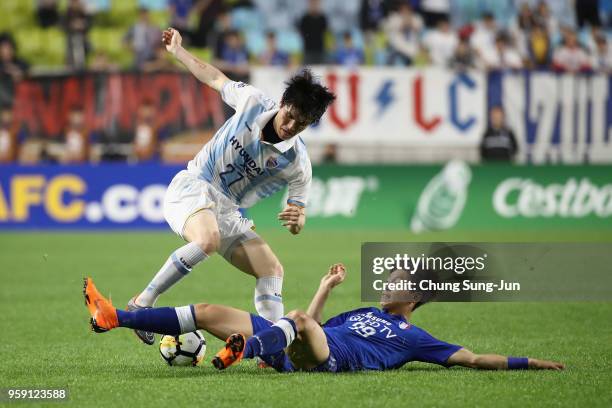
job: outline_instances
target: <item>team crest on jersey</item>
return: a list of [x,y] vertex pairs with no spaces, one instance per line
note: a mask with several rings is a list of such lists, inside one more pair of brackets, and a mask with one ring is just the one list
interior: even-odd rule
[[403,330],[405,330],[409,328],[410,328],[410,324],[405,322],[400,322],[399,324],[399,328]]
[[275,157],[269,157],[266,162],[265,165],[267,169],[272,169],[278,167],[278,162]]

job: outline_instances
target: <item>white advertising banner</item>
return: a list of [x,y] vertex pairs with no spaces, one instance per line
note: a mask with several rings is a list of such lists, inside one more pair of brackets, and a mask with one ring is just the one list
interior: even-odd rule
[[553,163],[571,164],[590,163],[612,163],[612,112],[611,77],[607,75],[593,75],[585,74],[575,75],[546,72],[536,72],[530,73],[521,72],[517,73],[494,73],[489,78],[489,105],[503,105],[509,124],[515,131],[519,147],[517,161],[524,163],[542,164]]
[[[373,144],[428,146],[478,146],[486,126],[486,76],[482,73],[476,72],[462,73],[430,68],[424,70],[400,68],[363,68],[351,70],[337,67],[322,66],[313,68],[313,72],[320,78],[322,83],[336,94],[337,100],[328,110],[319,124],[308,129],[303,134],[304,140],[310,143]],[[251,69],[251,83],[279,102],[287,80],[293,72],[279,68],[260,67]]]

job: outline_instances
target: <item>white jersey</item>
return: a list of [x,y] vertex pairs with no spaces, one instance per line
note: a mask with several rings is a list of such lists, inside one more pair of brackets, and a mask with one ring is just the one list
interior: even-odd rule
[[205,180],[239,206],[246,208],[288,186],[288,202],[305,207],[312,177],[311,164],[303,141],[297,136],[275,144],[262,141],[261,131],[267,123],[278,111],[277,104],[255,87],[240,82],[228,81],[224,84],[221,94],[222,99],[237,112],[217,131],[215,135],[188,164],[188,171],[199,178]]

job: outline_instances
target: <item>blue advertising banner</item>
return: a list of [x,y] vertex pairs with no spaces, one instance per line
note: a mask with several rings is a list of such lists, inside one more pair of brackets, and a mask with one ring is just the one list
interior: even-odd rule
[[162,207],[165,190],[174,175],[185,167],[181,166],[106,164],[98,166],[0,166],[0,229],[55,229],[166,228]]

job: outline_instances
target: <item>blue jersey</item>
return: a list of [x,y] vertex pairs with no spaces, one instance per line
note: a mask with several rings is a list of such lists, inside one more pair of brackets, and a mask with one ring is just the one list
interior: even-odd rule
[[331,354],[337,361],[337,371],[374,370],[396,369],[411,361],[418,361],[437,364],[446,366],[447,358],[463,347],[438,340],[425,331],[406,321],[404,317],[390,314],[373,307],[358,309],[343,313],[328,320],[323,326],[327,339]]
[[[407,321],[401,316],[393,315],[372,307],[373,308],[361,308],[340,314],[328,320],[323,326],[330,351],[330,359],[315,371],[336,371],[381,370],[396,369],[411,361],[419,361],[447,366],[447,358],[463,347],[438,340],[425,331]],[[282,351],[279,355],[271,356],[267,359],[262,356],[265,361],[279,371],[294,371],[293,366]],[[254,333],[267,329],[273,324],[259,316],[251,315]]]

